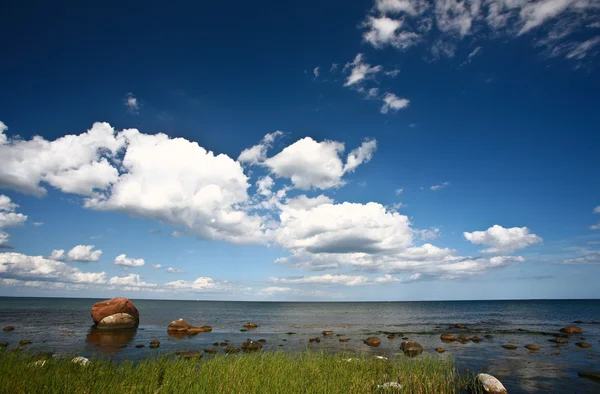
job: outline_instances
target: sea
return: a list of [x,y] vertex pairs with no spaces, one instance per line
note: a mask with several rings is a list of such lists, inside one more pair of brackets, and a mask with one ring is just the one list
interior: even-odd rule
[[[227,341],[234,345],[249,339],[265,339],[263,351],[279,351],[296,352],[307,350],[342,352],[364,356],[379,355],[390,358],[405,357],[398,348],[403,337],[419,342],[424,348],[423,356],[454,358],[460,372],[489,373],[501,380],[510,393],[600,393],[600,383],[579,377],[578,372],[600,372],[600,300],[433,301],[429,302],[247,302],[217,301],[131,300],[141,314],[139,329],[109,332],[94,330],[90,313],[91,306],[100,299],[68,298],[32,298],[0,297],[0,327],[11,325],[16,329],[10,332],[0,331],[0,341],[10,342],[8,349],[16,347],[21,339],[30,339],[29,351],[51,351],[57,354],[75,354],[90,358],[105,358],[135,361],[183,350],[201,350],[218,342]],[[189,336],[170,336],[167,332],[168,323],[181,318],[196,326],[211,325],[212,332]],[[566,325],[576,325],[583,329],[583,334],[571,335],[567,344],[559,345],[548,341]],[[446,332],[481,337],[482,342],[442,343],[439,335]],[[382,342],[378,348],[367,347],[362,341],[369,336],[378,336]],[[149,349],[148,343],[158,339],[161,343],[158,349]],[[257,328],[244,331],[243,325],[248,322],[257,323]],[[527,343],[541,346],[539,351],[526,350]],[[503,349],[504,344],[516,344],[517,350]],[[577,347],[578,342],[590,343],[592,348]],[[309,343],[309,338],[321,337],[321,343]],[[340,343],[338,336],[350,338],[348,343]],[[322,336],[323,330],[332,330],[334,335]],[[443,346],[447,352],[440,354],[434,350]],[[397,335],[395,339],[386,338],[389,333]],[[462,324],[465,328],[455,328],[455,324]]]

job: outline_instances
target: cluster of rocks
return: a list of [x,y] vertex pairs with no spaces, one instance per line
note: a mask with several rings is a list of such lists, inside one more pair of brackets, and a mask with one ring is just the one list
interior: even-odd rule
[[182,319],[177,320],[173,321],[168,325],[167,330],[170,335],[195,335],[199,333],[208,332],[212,332],[212,327],[207,325],[199,326],[193,326]]

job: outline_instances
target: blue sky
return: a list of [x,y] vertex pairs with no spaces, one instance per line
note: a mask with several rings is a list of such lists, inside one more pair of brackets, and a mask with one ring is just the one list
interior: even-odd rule
[[92,8],[48,3],[9,6],[1,29],[0,112],[0,295],[54,296],[258,300],[420,300],[536,298],[599,298],[595,281],[600,267],[599,96],[600,7],[592,0],[489,0],[456,2],[452,0],[371,0],[358,2],[249,3],[199,4],[181,2],[107,3]]

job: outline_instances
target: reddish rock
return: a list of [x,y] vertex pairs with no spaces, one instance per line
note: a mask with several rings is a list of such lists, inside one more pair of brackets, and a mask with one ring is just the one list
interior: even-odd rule
[[560,331],[561,332],[569,334],[579,334],[583,333],[583,331],[580,327],[574,326],[568,326],[561,328]]
[[472,337],[471,339],[474,343],[478,343],[482,341],[482,339],[480,337],[476,336]]
[[181,318],[170,323],[167,329],[169,334],[180,334],[193,335],[204,332],[212,332],[212,327],[207,325],[196,327],[191,325]]
[[446,333],[444,333],[440,335],[440,339],[444,342],[449,342],[457,340],[453,334]]
[[349,342],[350,338],[339,338],[339,342]]
[[548,341],[553,342],[559,344],[565,344],[569,342],[565,339],[560,337],[556,337],[556,338],[549,339]]
[[391,334],[386,337],[389,339],[394,339],[397,337],[395,335]]
[[493,337],[493,335],[488,334],[484,336],[486,339],[492,339]]
[[504,344],[506,345],[502,345],[502,347],[508,350],[516,350],[518,346],[510,344]]
[[121,297],[111,299],[99,302],[93,305],[91,309],[91,315],[95,324],[99,324],[104,318],[118,313],[126,313],[133,316],[137,326],[139,323],[139,313],[135,306],[128,298]]
[[581,348],[591,348],[592,346],[591,344],[584,342],[579,342],[575,343],[575,345]]
[[319,343],[321,341],[319,337],[314,337],[316,338],[309,338],[309,342],[312,342],[310,343],[314,342]]
[[249,322],[243,325],[243,327],[247,329],[257,328],[258,326],[258,325],[254,323]]
[[322,335],[326,336],[328,335],[332,335],[333,333],[333,331],[324,331],[323,330]]
[[444,353],[445,351],[446,350],[442,347],[439,347],[435,349],[436,351],[436,352],[440,353]]
[[414,341],[403,341],[400,346],[400,348],[406,356],[413,357],[419,355],[423,352],[423,346],[418,343]]
[[533,351],[540,350],[540,346],[532,344],[529,344],[524,347],[527,348],[529,350]]
[[370,337],[362,341],[367,345],[373,347],[378,347],[381,343],[380,339],[377,337]]
[[151,341],[149,347],[152,348],[158,348],[160,345],[160,341],[156,340],[152,340],[154,341]]
[[6,332],[12,331],[16,328],[13,326],[4,326],[2,330]]
[[261,343],[266,343],[267,342],[266,339],[262,339],[262,338],[257,341]]

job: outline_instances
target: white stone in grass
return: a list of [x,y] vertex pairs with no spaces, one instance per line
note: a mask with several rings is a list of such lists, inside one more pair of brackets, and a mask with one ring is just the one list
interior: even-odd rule
[[392,389],[401,389],[402,387],[402,385],[400,383],[396,382],[387,382],[377,386],[377,389],[385,389],[383,390]]
[[388,360],[388,358],[383,356],[374,356],[375,359],[384,360]]
[[84,366],[88,365],[90,361],[86,358],[81,356],[77,356],[70,361],[73,363],[78,364],[82,366]]
[[507,394],[507,390],[499,380],[493,376],[485,373],[479,373],[476,378],[477,382],[481,385],[485,393],[494,394]]

